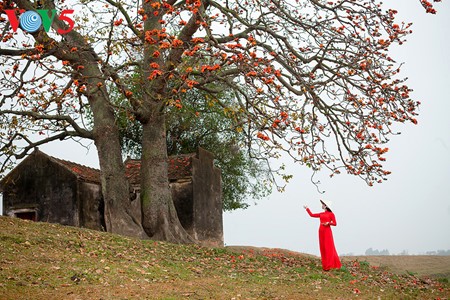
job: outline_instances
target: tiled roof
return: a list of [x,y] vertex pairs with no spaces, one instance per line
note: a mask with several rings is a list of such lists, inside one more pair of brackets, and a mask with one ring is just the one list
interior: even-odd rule
[[49,156],[51,160],[55,161],[58,164],[64,167],[74,174],[80,179],[84,181],[96,183],[100,183],[100,170],[83,165],[53,157]]
[[[191,176],[192,172],[192,159],[197,154],[193,153],[191,154],[186,154],[174,156],[170,156],[168,160],[169,164],[168,168],[169,168],[168,174],[169,180],[174,180],[182,178]],[[131,184],[140,184],[140,176],[141,160],[131,159],[128,158],[125,162],[126,171],[126,175],[129,180]]]
[[125,162],[125,168],[126,176],[129,180],[130,184],[134,185],[135,184],[139,184],[140,182],[140,170],[141,164],[140,160],[132,159],[128,158]]
[[[101,172],[100,170],[69,161],[53,157],[46,154],[41,151],[36,149],[31,155],[42,155],[46,157],[50,160],[68,170],[77,176],[80,180],[100,184],[101,182],[100,176]],[[170,156],[168,161],[169,163],[169,181],[191,176],[192,170],[192,158],[197,155],[193,153],[191,154],[187,154],[175,156]],[[140,175],[141,161],[134,159],[127,159],[125,162],[126,172],[126,176],[130,181],[131,184],[136,185],[140,183]],[[4,178],[2,182],[6,179]]]
[[187,154],[174,156],[170,156],[169,159],[169,167],[168,165],[169,173],[169,180],[182,178],[192,176],[192,158],[196,156],[195,152],[191,154]]

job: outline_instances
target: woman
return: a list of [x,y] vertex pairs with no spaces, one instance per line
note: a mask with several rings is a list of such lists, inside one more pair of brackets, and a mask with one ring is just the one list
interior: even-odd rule
[[311,217],[320,218],[319,237],[319,241],[322,264],[323,270],[327,271],[331,269],[340,269],[341,263],[338,255],[335,248],[331,227],[329,226],[335,226],[337,225],[334,213],[330,210],[330,202],[319,200],[321,201],[324,212],[313,214],[307,206],[303,206]]

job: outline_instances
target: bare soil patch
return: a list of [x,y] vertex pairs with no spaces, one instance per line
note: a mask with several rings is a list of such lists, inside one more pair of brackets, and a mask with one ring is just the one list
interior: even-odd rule
[[419,255],[409,255],[407,256],[351,256],[343,257],[343,260],[348,261],[352,261],[356,260],[363,261],[367,261],[370,265],[382,267],[388,267],[393,272],[399,274],[412,274],[420,276],[428,276],[438,278],[446,278],[450,281],[450,256],[441,256]]
[[[342,261],[347,262],[358,261],[363,262],[367,262],[372,266],[386,268],[390,271],[397,274],[410,274],[422,277],[445,278],[450,281],[450,256],[424,255],[392,255],[388,256],[345,256],[341,257]],[[236,246],[232,245],[226,247],[232,251],[244,253],[250,251],[262,255],[265,253],[277,252],[292,256],[299,256],[319,259],[319,257],[310,254],[302,253],[284,249],[247,246]]]

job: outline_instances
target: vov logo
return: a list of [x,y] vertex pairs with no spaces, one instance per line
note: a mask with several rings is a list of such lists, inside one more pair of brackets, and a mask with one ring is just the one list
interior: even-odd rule
[[[57,10],[39,9],[35,11],[31,10],[27,11],[23,10],[19,10],[21,14],[19,18],[17,16],[14,9],[7,9],[9,10],[4,10],[8,17],[11,27],[15,33],[20,26],[25,32],[32,33],[38,31],[42,25],[44,29],[47,33],[49,31],[57,13]],[[74,10],[65,9],[67,10],[62,10],[60,14],[57,18],[64,22],[69,26],[66,30],[61,28],[57,29],[57,33],[62,34],[66,34],[72,30],[74,26],[74,20],[67,15],[73,14]],[[52,14],[49,17],[49,12]]]

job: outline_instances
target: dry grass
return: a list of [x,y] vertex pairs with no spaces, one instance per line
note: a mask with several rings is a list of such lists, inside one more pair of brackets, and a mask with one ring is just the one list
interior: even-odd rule
[[408,274],[404,275],[394,274],[381,267],[372,267],[366,261],[347,260],[342,269],[324,273],[320,267],[320,261],[317,257],[276,249],[252,248],[206,248],[193,245],[177,245],[147,240],[143,241],[105,233],[53,224],[29,222],[0,216],[0,299],[231,299],[377,299],[378,295],[382,299],[449,299],[450,287],[444,280],[438,281]]
[[444,281],[450,281],[450,256],[418,255],[409,255],[405,256],[355,256],[343,257],[343,260],[350,261],[355,260],[366,261],[370,263],[370,265],[384,267],[388,267],[390,271],[399,274],[413,274],[422,277],[431,277],[437,279],[441,279]]

